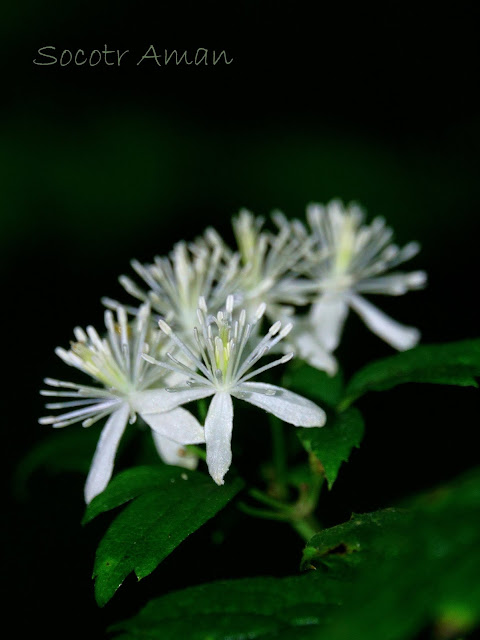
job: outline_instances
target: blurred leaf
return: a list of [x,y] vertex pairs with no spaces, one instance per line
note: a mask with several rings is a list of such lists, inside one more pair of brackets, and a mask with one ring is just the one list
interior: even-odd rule
[[[24,498],[27,492],[28,482],[33,473],[43,470],[51,474],[57,474],[65,472],[76,472],[87,476],[100,434],[101,427],[82,428],[78,426],[67,429],[56,429],[32,448],[19,463],[15,472],[13,479],[14,490],[19,498]],[[117,454],[117,460],[131,441],[135,431],[128,428],[122,437]]]
[[364,424],[362,416],[358,410],[353,408],[328,419],[326,425],[320,429],[300,428],[297,431],[299,437],[306,450],[314,454],[320,461],[324,469],[329,488],[331,488],[337,477],[341,464],[347,461],[353,448],[359,446],[364,434]]
[[[391,508],[375,512],[360,514],[353,514],[350,521],[322,531],[312,537],[305,548],[302,561],[302,568],[314,568],[330,565],[330,561],[340,558],[342,563],[349,565],[372,560],[371,555],[379,559],[389,556],[396,555],[396,547],[390,544],[387,535],[401,520],[408,517],[407,511]],[[384,544],[377,545],[379,535],[384,540]]]
[[336,406],[342,397],[343,389],[343,377],[340,371],[334,376],[330,376],[324,372],[304,364],[297,365],[293,364],[287,369],[282,381],[282,385],[288,389],[309,397],[314,400],[328,405],[332,407]]
[[313,572],[305,575],[278,579],[266,577],[214,582],[171,593],[152,601],[138,614],[129,620],[117,624],[110,630],[123,631],[121,638],[131,640],[138,638],[161,638],[165,640],[177,640],[181,638],[192,640],[209,640],[254,638],[279,637],[278,633],[293,627],[300,638],[304,627],[317,624],[328,615],[331,608],[337,601],[333,588],[330,594],[324,589],[319,575]]
[[[387,511],[358,516],[348,523],[316,535],[308,544],[310,559],[327,565],[329,575],[341,568],[348,571],[341,614],[336,611],[320,636],[325,640],[350,640],[354,628],[356,640],[408,640],[433,623],[439,638],[456,638],[466,632],[480,621],[480,536],[478,525],[480,518],[480,469],[475,469],[447,487],[437,489],[407,503],[411,506],[410,514],[404,516]],[[338,549],[343,543],[347,552],[343,555],[336,553],[336,570],[331,563],[331,547]],[[316,551],[316,556],[312,558],[312,549]]]
[[123,472],[112,480],[105,491],[94,499],[87,508],[84,521],[88,521],[101,513],[131,501],[129,505],[116,517],[98,546],[94,570],[96,600],[102,607],[109,601],[128,574],[134,571],[138,579],[145,577],[188,536],[224,507],[242,487],[242,482],[239,478],[221,487],[217,486],[211,478],[200,473],[172,466],[165,465],[156,467],[136,467]]
[[99,436],[98,429],[74,429],[56,430],[38,443],[29,451],[19,463],[13,478],[14,489],[18,497],[25,497],[29,480],[33,473],[41,469],[53,474],[65,472],[77,472],[87,475]]
[[455,638],[471,629],[480,619],[480,580],[478,574],[480,559],[480,536],[477,524],[480,519],[480,468],[450,484],[408,501],[409,510],[389,509],[355,516],[348,522],[316,534],[307,545],[304,564],[316,566],[316,570],[299,577],[281,578],[258,578],[210,583],[171,593],[152,601],[138,614],[129,620],[116,624],[112,630],[121,632],[121,640],[150,639],[227,640],[246,638],[278,639],[359,640],[409,640],[430,624],[434,623],[438,638]]
[[414,349],[371,363],[356,373],[348,384],[345,393],[345,398],[342,404],[347,405],[369,391],[380,391],[389,389],[401,384],[411,382],[417,382],[466,386],[478,386],[474,378],[480,375],[480,339],[475,339],[445,344],[420,346]]

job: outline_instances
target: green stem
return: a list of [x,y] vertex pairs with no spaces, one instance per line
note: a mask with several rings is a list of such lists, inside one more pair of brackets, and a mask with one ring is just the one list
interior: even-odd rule
[[269,496],[265,494],[261,491],[257,489],[253,488],[248,491],[248,492],[252,497],[265,504],[272,507],[283,510],[291,510],[291,506],[283,502]]
[[316,527],[309,522],[309,519],[303,519],[299,520],[294,520],[290,521],[292,528],[306,541],[310,540],[316,532],[317,533],[320,527]]
[[286,498],[288,494],[286,483],[287,469],[287,455],[285,443],[284,430],[282,422],[278,419],[272,416],[270,419],[272,438],[273,454],[273,460],[275,472],[276,487],[279,498]]
[[318,466],[319,462],[317,458],[313,454],[309,454],[309,459],[310,467],[312,475],[312,482],[311,489],[309,494],[309,498],[310,512],[315,511],[319,501],[321,489],[323,485],[325,478],[325,473],[322,464],[321,466],[321,471]]
[[354,402],[358,399],[359,395],[347,395],[339,402],[336,408],[338,413],[341,413],[348,409],[353,403]]
[[244,503],[239,503],[238,508],[242,511],[251,516],[257,517],[265,519],[280,520],[285,522],[289,522],[289,515],[285,514],[278,513],[264,509],[260,509],[252,507]]
[[238,506],[241,510],[251,516],[286,522],[298,533],[303,540],[307,541],[322,528],[313,514],[318,504],[321,489],[324,479],[324,470],[313,455],[310,455],[311,481],[300,486],[300,494],[296,503],[288,503],[287,462],[287,455],[283,425],[280,420],[271,415],[270,420],[272,439],[274,478],[270,485],[270,489],[275,497],[267,494],[255,488],[251,488],[248,492],[251,497],[272,508],[272,510],[262,509],[242,503]]

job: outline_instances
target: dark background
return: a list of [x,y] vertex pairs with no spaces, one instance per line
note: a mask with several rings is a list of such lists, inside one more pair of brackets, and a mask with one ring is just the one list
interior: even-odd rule
[[[478,336],[477,284],[480,125],[478,102],[478,17],[472,3],[454,3],[448,9],[427,11],[395,1],[386,8],[319,5],[314,11],[307,3],[245,2],[229,6],[214,2],[100,4],[74,1],[67,5],[27,2],[12,5],[2,21],[2,80],[0,166],[1,185],[0,224],[4,340],[3,427],[6,447],[5,513],[6,589],[17,634],[46,633],[53,639],[68,637],[103,638],[107,624],[131,614],[155,594],[216,578],[296,572],[302,545],[285,525],[245,520],[240,528],[233,508],[186,541],[154,574],[137,585],[131,577],[104,611],[95,606],[90,575],[95,547],[109,518],[81,529],[83,476],[76,474],[50,475],[37,471],[22,502],[13,497],[11,477],[21,457],[47,434],[36,422],[43,409],[38,393],[43,376],[69,377],[52,348],[68,344],[73,325],[102,324],[101,295],[126,298],[115,280],[133,256],[146,261],[168,251],[178,238],[192,239],[210,224],[229,236],[229,218],[243,205],[262,215],[277,207],[290,216],[302,217],[306,203],[338,197],[361,202],[371,215],[384,215],[395,229],[397,241],[419,240],[424,248],[411,267],[427,269],[430,279],[428,289],[401,298],[376,299],[383,309],[401,321],[421,327],[425,343]],[[475,390],[408,386],[363,399],[360,406],[367,420],[367,436],[324,501],[324,523],[336,524],[355,512],[386,506],[408,494],[449,479],[477,463],[478,394]],[[34,66],[38,48],[52,44],[57,50],[102,49],[106,43],[109,49],[131,50],[121,67]],[[351,316],[339,355],[347,375],[371,359],[391,354],[391,350]],[[152,43],[161,54],[165,49],[194,52],[199,47],[225,51],[232,65],[157,67],[153,61],[135,64]],[[263,455],[256,433],[237,434],[240,465]]]

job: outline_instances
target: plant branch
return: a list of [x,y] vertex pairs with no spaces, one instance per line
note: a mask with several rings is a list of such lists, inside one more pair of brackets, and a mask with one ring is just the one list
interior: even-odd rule
[[248,491],[249,495],[261,502],[269,506],[282,510],[291,510],[291,505],[271,497],[267,495],[258,489],[253,488]]
[[282,514],[277,512],[271,511],[264,509],[260,509],[252,507],[242,502],[238,504],[238,508],[242,511],[251,516],[265,519],[280,520],[285,522],[289,522],[290,518],[289,514]]

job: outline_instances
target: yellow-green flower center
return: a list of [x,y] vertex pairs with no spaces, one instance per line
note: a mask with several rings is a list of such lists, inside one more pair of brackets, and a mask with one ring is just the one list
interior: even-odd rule
[[346,215],[345,217],[340,231],[333,270],[336,275],[344,274],[348,269],[354,254],[356,238],[356,223],[353,216]]

